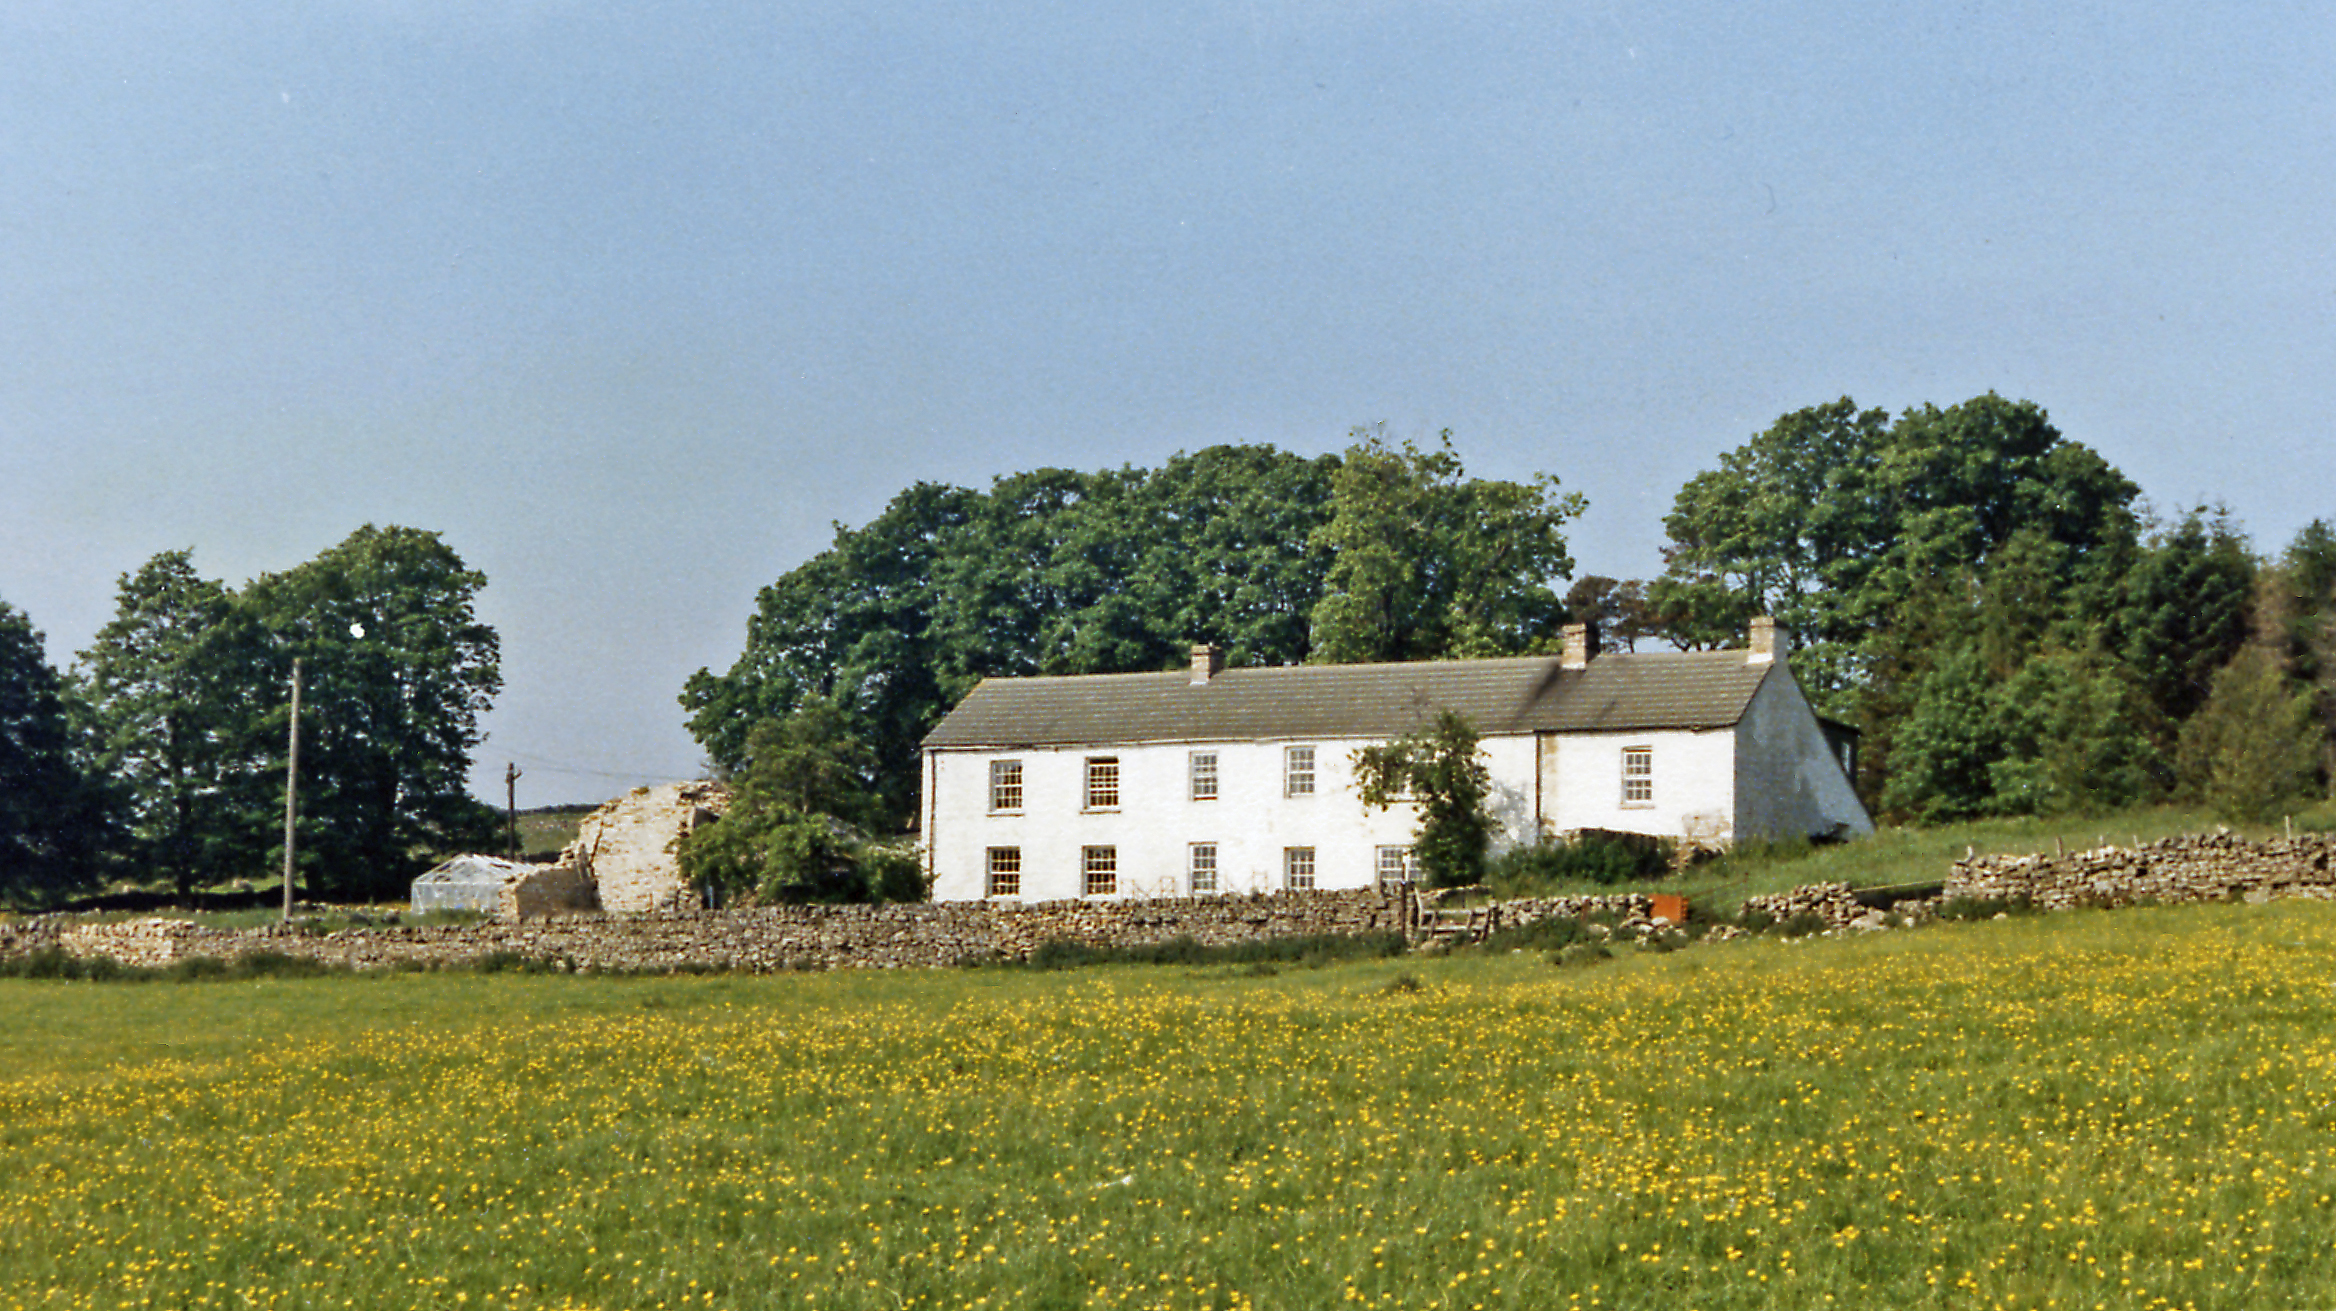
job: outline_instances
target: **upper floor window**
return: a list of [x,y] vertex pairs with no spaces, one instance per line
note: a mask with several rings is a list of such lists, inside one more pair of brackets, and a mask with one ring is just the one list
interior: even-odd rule
[[1624,747],[1622,755],[1622,802],[1626,805],[1652,804],[1652,747]]
[[1218,796],[1218,754],[1214,751],[1193,751],[1189,757],[1189,799],[1196,801],[1216,800]]
[[993,847],[987,851],[987,895],[991,897],[1018,897],[1021,892],[1021,850],[1017,847]]
[[1119,759],[1110,757],[1095,757],[1086,759],[1085,792],[1084,806],[1088,809],[1117,809],[1120,804],[1120,784]]
[[1116,848],[1111,846],[1090,846],[1083,848],[1083,895],[1091,897],[1115,895],[1116,891]]
[[989,764],[989,810],[994,811],[1020,811],[1023,807],[1023,776],[1022,763],[1018,760],[996,760]]
[[1293,746],[1285,748],[1285,797],[1309,797],[1315,793],[1316,777],[1315,747],[1311,746]]
[[1217,855],[1217,845],[1213,843],[1193,843],[1189,849],[1189,890],[1193,895],[1213,893],[1219,891]]
[[1316,861],[1316,849],[1312,847],[1285,847],[1285,887],[1291,890],[1307,890],[1315,887]]

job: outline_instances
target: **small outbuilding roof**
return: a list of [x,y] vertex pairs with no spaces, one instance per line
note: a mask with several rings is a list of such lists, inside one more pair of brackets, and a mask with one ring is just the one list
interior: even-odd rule
[[1568,670],[1559,656],[1378,664],[1227,668],[1198,683],[1189,672],[985,679],[923,741],[927,749],[1321,737],[1382,738],[1413,731],[1447,708],[1465,715],[1485,737],[1531,733],[1725,728],[1738,723],[1763,682],[1782,662],[1750,662],[1742,649],[1687,653],[1607,654]]
[[536,866],[478,854],[464,854],[449,859],[414,879],[415,885],[476,884],[499,885],[522,877],[535,870]]

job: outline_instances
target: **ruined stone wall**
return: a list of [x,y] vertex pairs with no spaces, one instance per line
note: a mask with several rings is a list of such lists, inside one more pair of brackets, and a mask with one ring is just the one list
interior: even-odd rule
[[2258,844],[2231,833],[2177,836],[2133,847],[2105,847],[2062,855],[1990,856],[1955,862],[1943,890],[1945,898],[2025,899],[2049,909],[2151,902],[2166,903],[2283,897],[2336,898],[2336,835],[2310,834]]
[[692,782],[637,789],[600,807],[582,820],[577,839],[563,854],[562,863],[580,863],[589,870],[597,885],[599,905],[608,910],[623,913],[671,912],[696,906],[696,894],[681,878],[674,846],[678,839],[728,810],[729,790],[711,782]]
[[596,886],[590,870],[572,852],[555,864],[534,867],[503,885],[498,892],[497,918],[509,922],[589,912],[596,907]]

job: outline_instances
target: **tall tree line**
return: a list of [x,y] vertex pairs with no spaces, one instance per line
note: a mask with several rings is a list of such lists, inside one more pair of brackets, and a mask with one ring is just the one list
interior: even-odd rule
[[0,884],[10,891],[67,888],[114,876],[165,877],[181,891],[280,868],[292,661],[304,669],[298,860],[304,888],[335,897],[398,896],[431,852],[493,841],[494,814],[467,795],[466,776],[481,714],[500,687],[498,637],[475,616],[474,598],[485,583],[435,532],[366,526],[309,562],[234,589],[197,573],[188,550],[166,551],[119,580],[115,615],[61,677],[50,668],[28,621],[0,604],[0,762],[9,811],[0,817]]
[[1789,414],[1683,486],[1667,519],[1666,570],[1643,587],[1638,623],[1684,647],[1738,641],[1750,614],[1773,613],[1798,636],[1792,666],[1820,710],[1864,730],[1862,791],[1885,813],[1915,820],[2100,810],[2177,795],[2210,802],[2232,816],[2259,817],[2327,786],[2326,731],[2336,704],[2327,658],[2336,611],[2336,538],[2314,522],[2278,560],[2259,559],[2225,515],[2203,506],[2154,523],[2139,506],[2139,488],[2091,449],[2060,434],[2040,407],[1990,394],[1950,407],[1918,406],[1895,418],[1845,399]]
[[2099,810],[2182,795],[2251,816],[2327,788],[2329,730],[2336,725],[2336,533],[2316,522],[2278,559],[2259,558],[2229,519],[2207,506],[2153,518],[2132,481],[2094,450],[2061,434],[2040,406],[1988,394],[1950,406],[1920,405],[1895,416],[1845,399],[1787,414],[1680,487],[1667,519],[1663,570],[1647,580],[1572,576],[1563,528],[1584,507],[1549,477],[1514,483],[1468,477],[1447,435],[1425,447],[1361,429],[1342,455],[1306,458],[1262,446],[1214,446],[1151,469],[1041,470],[1002,478],[985,491],[921,483],[760,593],[742,657],[724,674],[701,669],[682,694],[692,729],[719,767],[747,770],[755,727],[814,708],[867,748],[864,783],[894,823],[913,810],[917,740],[982,676],[1141,671],[1175,666],[1192,640],[1223,644],[1234,664],[1433,659],[1549,650],[1568,619],[1596,619],[1624,643],[1696,649],[1741,643],[1751,616],[1772,613],[1796,635],[1791,665],[1821,712],[1864,730],[1860,791],[1884,815],[1926,821],[1996,814]]
[[1583,506],[1546,477],[1522,483],[1469,478],[1446,432],[1428,447],[1360,429],[1346,453],[1308,458],[1260,445],[1224,445],[1174,457],[1159,467],[1082,472],[1048,468],[1001,478],[985,491],[929,484],[912,485],[862,528],[838,526],[832,547],[761,590],[740,659],[726,672],[698,671],[681,695],[693,732],[722,769],[748,772],[755,728],[824,705],[841,713],[834,721],[870,748],[865,783],[883,820],[895,825],[914,812],[918,741],[981,677],[1158,670],[1182,664],[1193,642],[1217,643],[1235,666],[1530,652],[1552,641],[1566,614],[1557,588],[1573,568],[1561,529]]

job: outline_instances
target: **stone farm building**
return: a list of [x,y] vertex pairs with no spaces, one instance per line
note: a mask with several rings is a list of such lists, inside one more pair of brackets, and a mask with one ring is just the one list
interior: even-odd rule
[[1195,647],[1190,672],[985,679],[923,742],[925,860],[935,900],[1163,897],[1302,888],[1361,888],[1408,871],[1414,808],[1368,809],[1354,790],[1352,753],[1423,726],[1445,708],[1464,714],[1480,733],[1500,847],[1596,828],[1725,844],[1740,838],[1871,833],[1873,824],[1853,791],[1855,731],[1818,718],[1782,659],[1788,641],[1770,620],[1756,620],[1749,650],[1600,655],[1594,629],[1572,627],[1561,656],[1366,665],[1223,668],[1215,648]]

